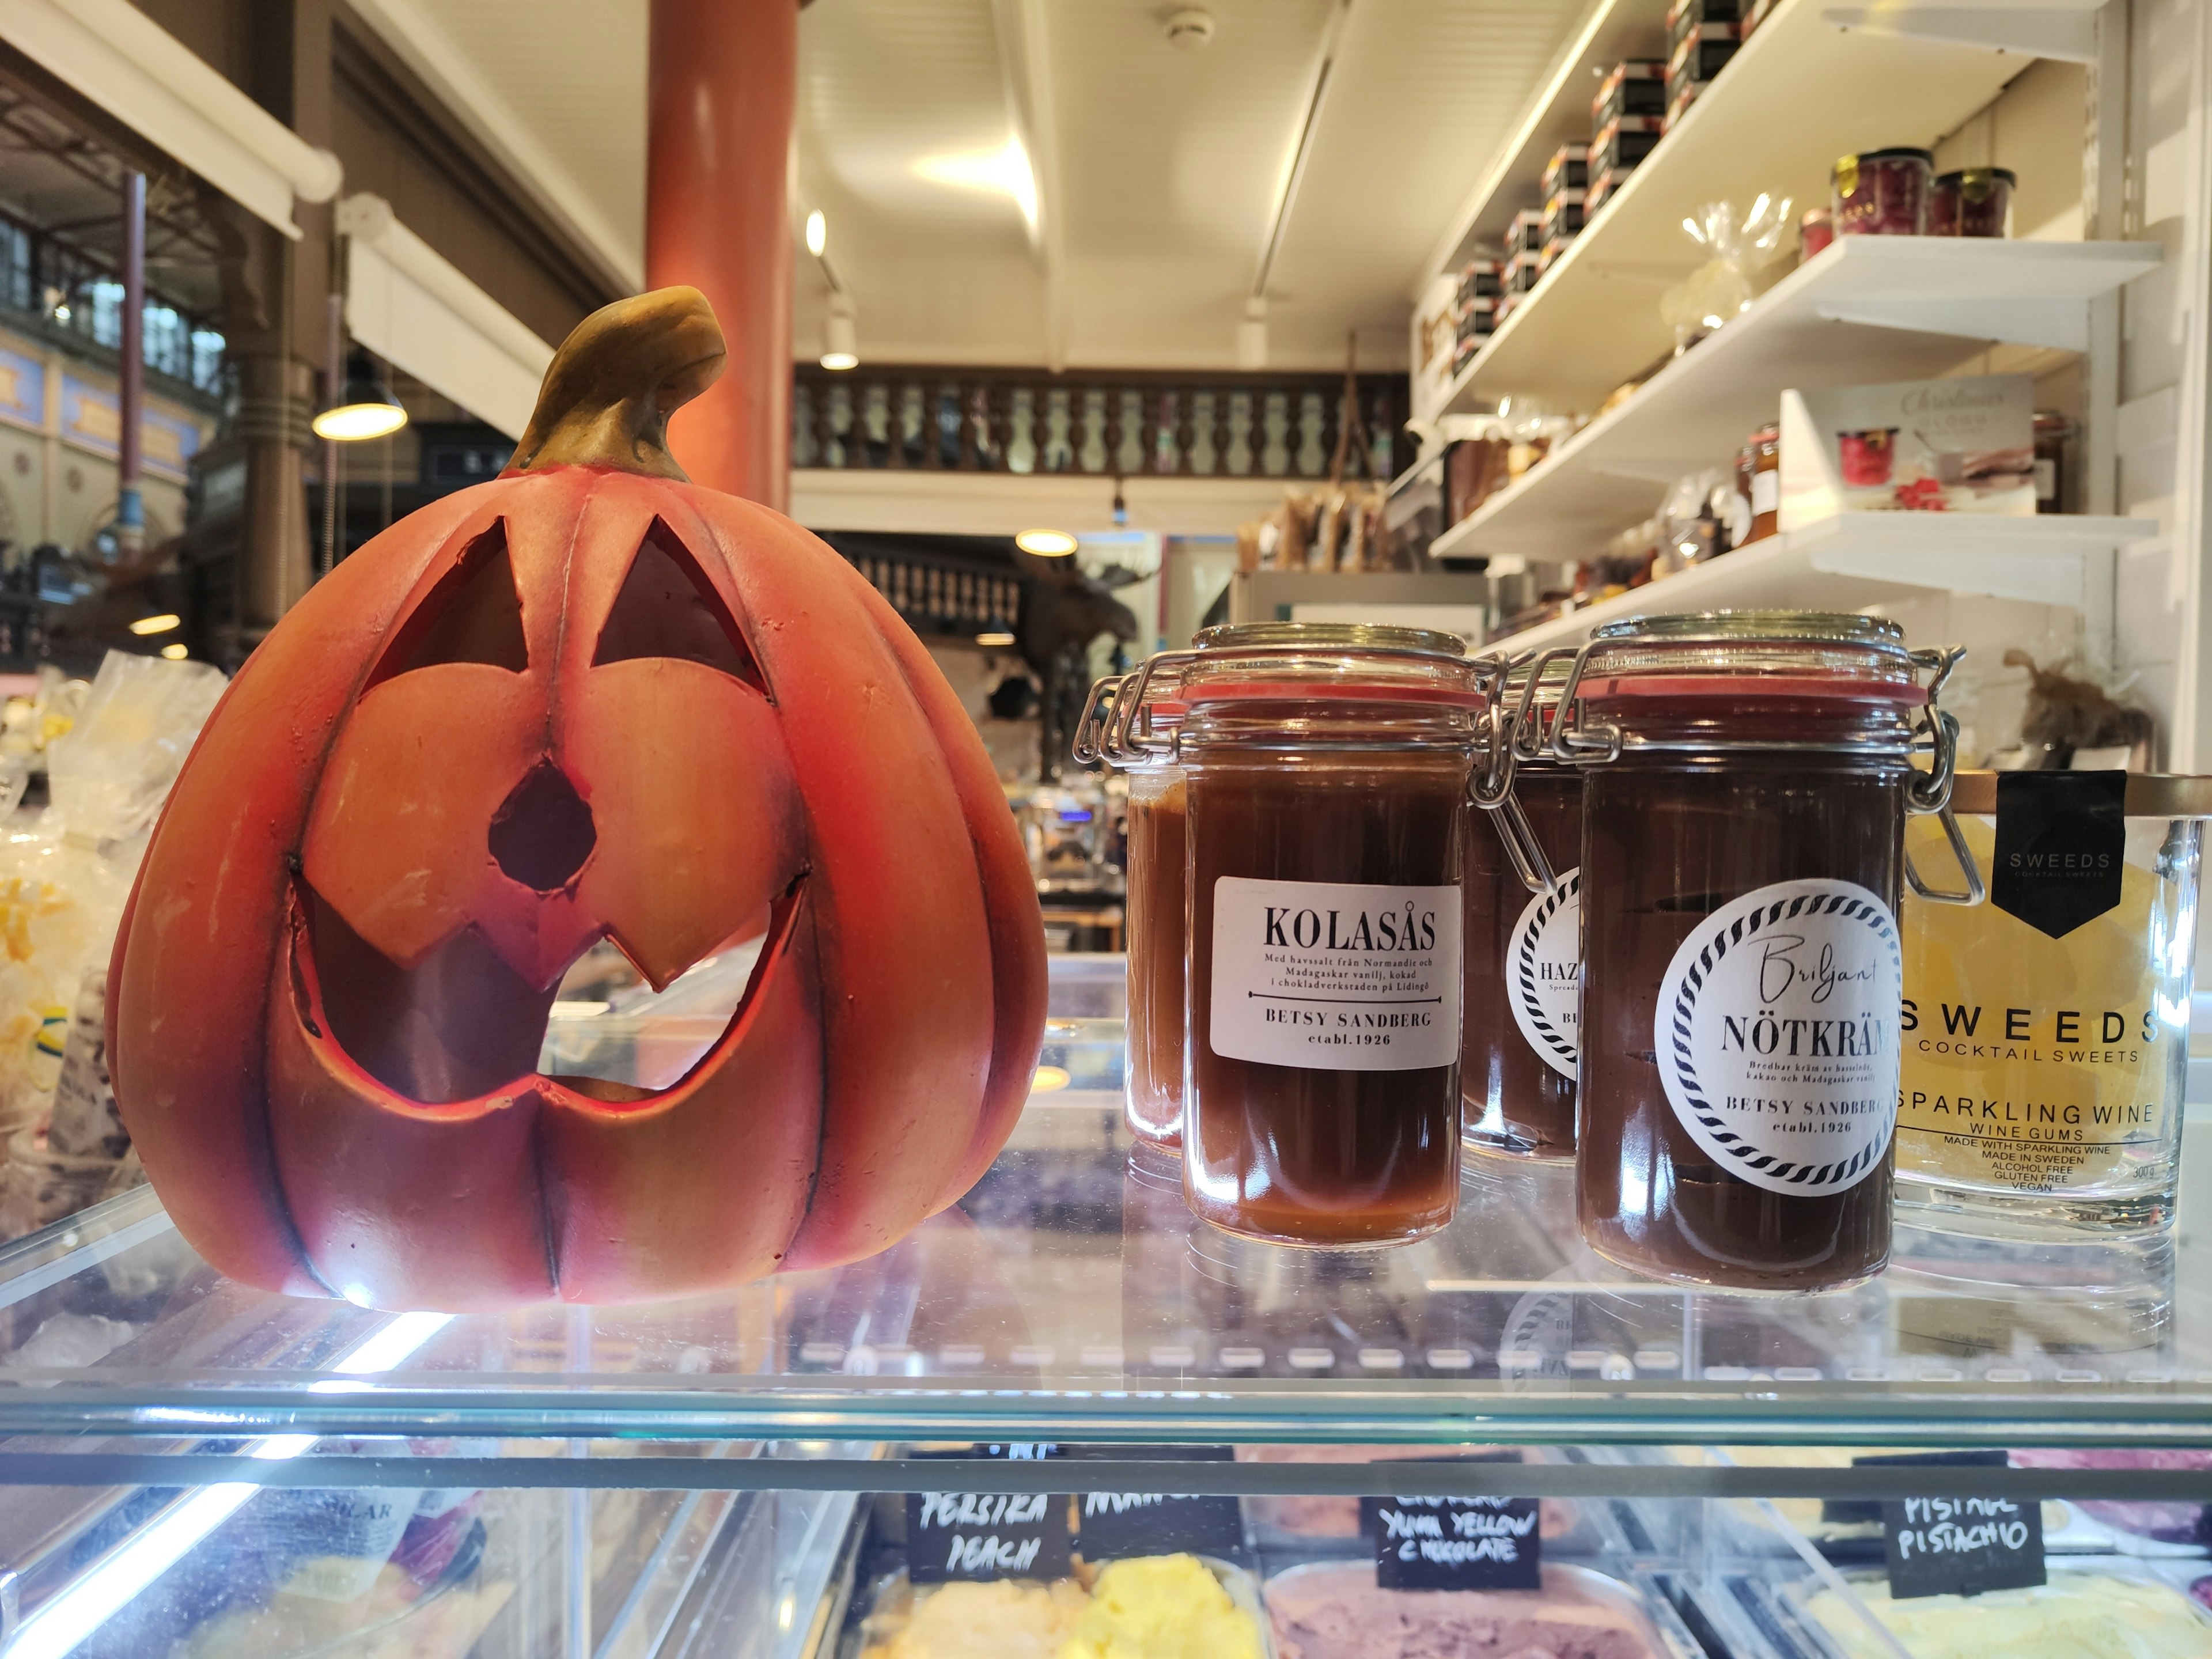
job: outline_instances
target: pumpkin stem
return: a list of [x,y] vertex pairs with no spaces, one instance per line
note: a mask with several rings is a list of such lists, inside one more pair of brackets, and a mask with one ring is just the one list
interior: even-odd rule
[[604,466],[686,481],[688,477],[667,449],[665,428],[670,414],[718,380],[726,362],[724,337],[705,295],[690,286],[664,288],[607,305],[582,320],[558,348],[546,372],[535,409],[507,469],[510,473],[576,465]]

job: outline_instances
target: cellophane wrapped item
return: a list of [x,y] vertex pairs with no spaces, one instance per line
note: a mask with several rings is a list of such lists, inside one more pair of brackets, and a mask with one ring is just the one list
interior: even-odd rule
[[0,1237],[20,1237],[104,1196],[130,1151],[107,1080],[103,1019],[107,955],[149,830],[193,742],[226,684],[223,675],[207,665],[110,652],[69,734],[52,744],[48,758],[50,805],[40,814],[15,813],[0,830],[0,1136],[4,1136],[8,1163],[0,1175]]
[[1740,221],[1729,202],[1710,203],[1683,222],[1685,231],[1708,256],[1704,264],[1661,297],[1662,316],[1674,331],[1677,355],[1739,316],[1766,286],[1791,207],[1790,198],[1761,195]]

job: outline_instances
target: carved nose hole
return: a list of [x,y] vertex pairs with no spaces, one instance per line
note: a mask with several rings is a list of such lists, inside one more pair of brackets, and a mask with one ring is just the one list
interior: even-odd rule
[[590,809],[557,766],[546,763],[533,769],[512,793],[493,818],[489,833],[489,852],[504,873],[521,884],[542,892],[563,888],[584,865],[596,843],[596,832]]

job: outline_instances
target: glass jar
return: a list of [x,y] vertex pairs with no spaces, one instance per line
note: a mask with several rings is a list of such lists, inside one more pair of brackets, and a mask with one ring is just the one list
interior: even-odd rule
[[2008,169],[1978,167],[1945,173],[1934,179],[1929,203],[1929,234],[2000,239],[2008,234],[2010,204],[2017,177]]
[[1496,726],[1510,741],[1492,741],[1484,781],[1474,792],[1466,833],[1463,992],[1461,1086],[1463,1135],[1470,1150],[1510,1157],[1565,1161],[1574,1155],[1580,979],[1580,872],[1583,781],[1579,771],[1551,756],[1547,740],[1572,655],[1571,651],[1523,655],[1510,666]]
[[1433,1232],[1452,1218],[1458,1194],[1462,817],[1471,762],[1497,683],[1495,659],[1468,659],[1453,635],[1355,625],[1266,623],[1200,634],[1194,650],[1152,659],[1127,694],[1140,708],[1151,679],[1170,675],[1187,714],[1171,742],[1154,744],[1184,769],[1189,930],[1183,1140],[1185,1194],[1193,1212],[1216,1226],[1272,1243],[1340,1247],[1401,1243]]
[[1132,674],[1100,680],[1093,687],[1073,745],[1076,759],[1087,764],[1103,760],[1127,769],[1128,779],[1125,894],[1127,976],[1124,1112],[1131,1133],[1140,1141],[1170,1149],[1180,1146],[1184,1060],[1186,926],[1183,775],[1180,768],[1155,754],[1127,747],[1131,736],[1170,740],[1185,710],[1181,704],[1155,695],[1140,714],[1123,699],[1139,679]]
[[[1896,1160],[1899,1206],[1919,1226],[1982,1237],[2036,1241],[2122,1239],[2164,1231],[2174,1219],[2185,1084],[2203,819],[2212,815],[2212,779],[2108,772],[1961,773],[1952,798],[1970,849],[1993,871],[1990,903],[1967,912],[1926,905],[1908,896],[1899,915],[1904,946],[1904,1047]],[[1909,825],[1907,848],[1917,854],[1932,825]]]
[[[1577,1190],[1583,1237],[1607,1259],[1661,1279],[1744,1289],[1805,1291],[1847,1285],[1881,1270],[1890,1250],[1892,1137],[1899,1068],[1900,951],[1896,921],[1905,814],[1945,809],[1956,726],[1934,699],[1958,652],[1909,652],[1895,623],[1863,616],[1778,611],[1643,617],[1601,627],[1574,665],[1553,752],[1584,769],[1583,980]],[[1979,877],[1960,850],[1966,884],[1955,902],[1979,898]],[[1916,743],[1932,751],[1932,772],[1912,770]]]
[[1933,153],[1921,149],[1889,148],[1841,157],[1832,172],[1832,216],[1834,234],[1927,234],[1933,173]]
[[1778,423],[1769,423],[1754,431],[1747,443],[1753,456],[1748,494],[1752,519],[1748,542],[1759,541],[1778,533],[1780,486],[1779,455],[1780,440]]

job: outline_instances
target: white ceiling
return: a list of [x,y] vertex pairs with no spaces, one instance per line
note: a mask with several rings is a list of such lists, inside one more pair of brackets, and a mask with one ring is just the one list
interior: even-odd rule
[[[1211,369],[1234,366],[1236,333],[1337,0],[1212,0],[1212,44],[1180,49],[1164,38],[1170,0],[817,0],[802,13],[795,172],[799,210],[819,207],[828,218],[830,264],[852,295],[864,360]],[[1348,0],[1326,100],[1268,289],[1271,367],[1335,367],[1356,328],[1363,365],[1402,364],[1409,294],[1449,216],[1472,188],[1577,19],[1587,0]],[[357,11],[428,80],[626,286],[641,282],[647,0],[353,0]],[[917,165],[990,156],[1025,130],[1042,200],[1036,235],[1008,193],[930,181]],[[829,291],[821,267],[798,252],[795,351],[816,353]]]

